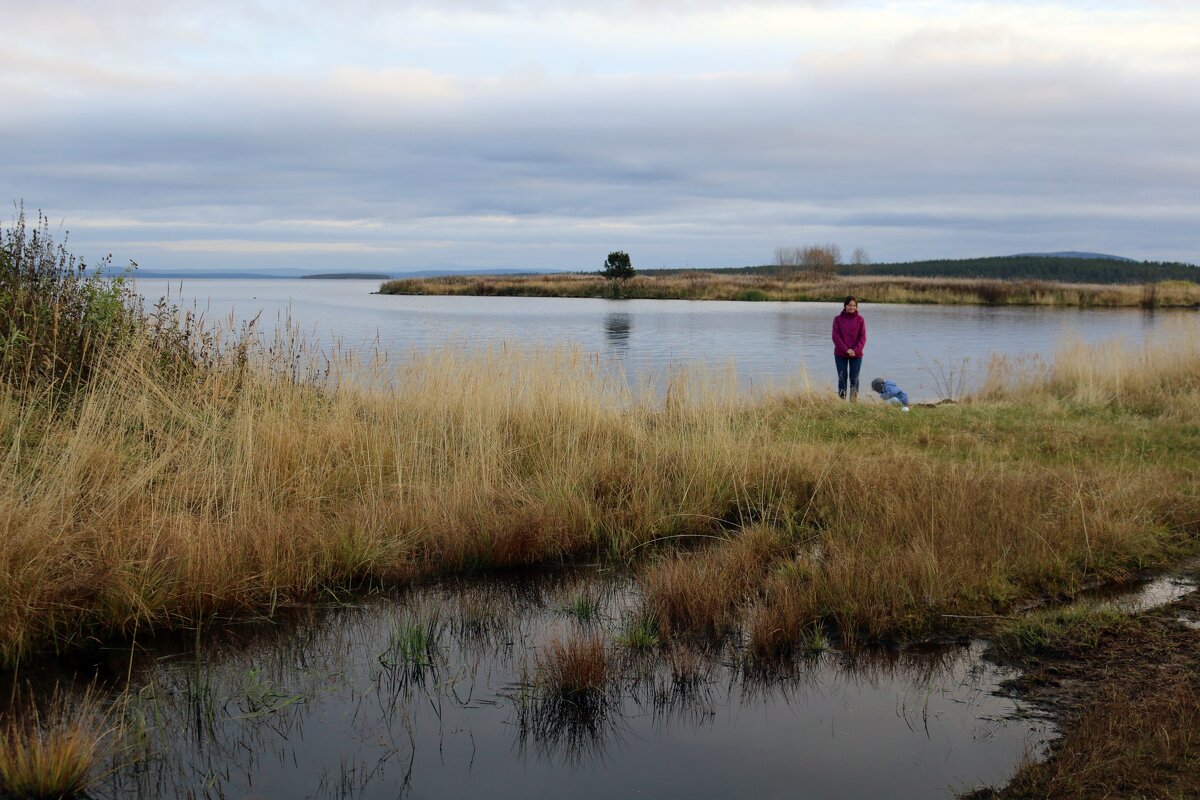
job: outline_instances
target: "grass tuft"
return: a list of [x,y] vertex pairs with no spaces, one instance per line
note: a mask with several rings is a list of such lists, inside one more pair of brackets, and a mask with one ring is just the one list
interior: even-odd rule
[[619,644],[634,650],[648,650],[656,647],[660,644],[660,639],[657,621],[647,614],[643,613],[629,617],[625,620],[622,630],[617,638]]
[[659,621],[659,629],[667,636],[688,635],[720,637],[732,632],[740,623],[742,606],[750,600],[776,564],[789,553],[791,544],[786,534],[768,525],[756,524],[730,533],[717,544],[695,552],[669,556],[646,571],[641,578],[647,615]]
[[566,604],[561,607],[562,613],[570,616],[582,623],[588,623],[596,620],[600,610],[600,603],[598,598],[585,591],[575,596]]
[[105,712],[90,691],[69,702],[62,693],[55,691],[46,709],[40,710],[31,702],[26,706],[8,712],[8,718],[0,723],[0,794],[14,798],[70,798],[83,794],[91,783],[96,767],[108,752],[114,731]]
[[1079,603],[1058,608],[1036,612],[1010,620],[1002,624],[991,639],[997,652],[1010,659],[1032,659],[1049,655],[1057,656],[1078,655],[1097,646],[1106,634],[1116,632],[1131,624],[1129,616],[1108,604]]
[[413,616],[401,620],[390,634],[387,648],[379,657],[379,662],[389,669],[419,669],[433,664],[439,649],[441,636],[445,625],[436,614],[427,614],[421,617]]
[[552,640],[538,657],[536,664],[536,684],[547,694],[571,700],[594,698],[603,694],[614,674],[611,656],[598,634],[566,641]]

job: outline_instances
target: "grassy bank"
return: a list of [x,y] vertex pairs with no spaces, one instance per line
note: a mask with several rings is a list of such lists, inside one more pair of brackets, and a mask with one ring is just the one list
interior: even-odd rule
[[[985,400],[901,416],[874,404],[849,407],[805,391],[751,402],[718,381],[680,381],[664,401],[640,400],[593,361],[571,353],[433,354],[397,365],[394,382],[299,376],[264,352],[238,351],[203,369],[163,369],[154,351],[138,340],[108,354],[65,405],[6,390],[0,398],[4,480],[0,490],[0,654],[10,663],[24,653],[163,629],[217,612],[270,608],[362,581],[404,581],[430,573],[554,560],[581,554],[646,555],[650,541],[690,546],[644,562],[650,613],[670,636],[729,630],[746,623],[762,650],[785,648],[827,625],[849,638],[892,638],[948,627],[951,616],[1003,611],[1044,593],[1065,593],[1095,580],[1117,580],[1193,551],[1200,510],[1195,452],[1200,445],[1200,336],[1181,348],[1071,353],[1049,377],[998,371]],[[687,598],[702,595],[712,610],[702,611]]]
[[635,299],[729,300],[738,301],[840,301],[850,293],[864,302],[984,305],[1030,305],[1076,307],[1200,307],[1200,283],[1176,280],[1141,284],[1076,284],[1045,281],[891,276],[794,274],[784,277],[743,274],[721,274],[698,272],[661,275],[640,275],[619,285],[596,274],[579,273],[524,276],[452,276],[395,280],[382,283],[380,293],[394,294],[560,297],[619,297]]

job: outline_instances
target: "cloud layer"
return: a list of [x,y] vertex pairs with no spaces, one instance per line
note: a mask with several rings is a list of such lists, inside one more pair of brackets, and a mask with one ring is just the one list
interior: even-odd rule
[[300,14],[276,4],[211,3],[185,12],[130,0],[2,9],[10,23],[0,35],[0,89],[10,101],[0,123],[0,166],[5,192],[64,221],[77,251],[135,259],[147,267],[280,267],[402,270],[437,265],[596,268],[610,249],[628,249],[639,266],[729,266],[767,262],[775,246],[834,241],[885,260],[1059,249],[1103,250],[1143,258],[1200,261],[1200,138],[1198,12],[1181,3],[952,2],[664,2],[387,3],[315,4]]

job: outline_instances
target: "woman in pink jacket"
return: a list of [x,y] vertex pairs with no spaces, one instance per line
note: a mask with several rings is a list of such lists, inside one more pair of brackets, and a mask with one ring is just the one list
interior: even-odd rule
[[866,342],[866,323],[858,312],[858,304],[855,297],[847,296],[843,304],[843,310],[833,321],[832,333],[838,377],[838,397],[845,399],[849,387],[849,399],[856,402],[858,391],[863,349]]

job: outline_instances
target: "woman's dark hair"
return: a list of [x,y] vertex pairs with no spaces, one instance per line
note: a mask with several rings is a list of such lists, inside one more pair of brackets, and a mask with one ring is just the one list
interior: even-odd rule
[[852,302],[858,302],[856,297],[852,296],[847,296],[842,304],[844,309]]

